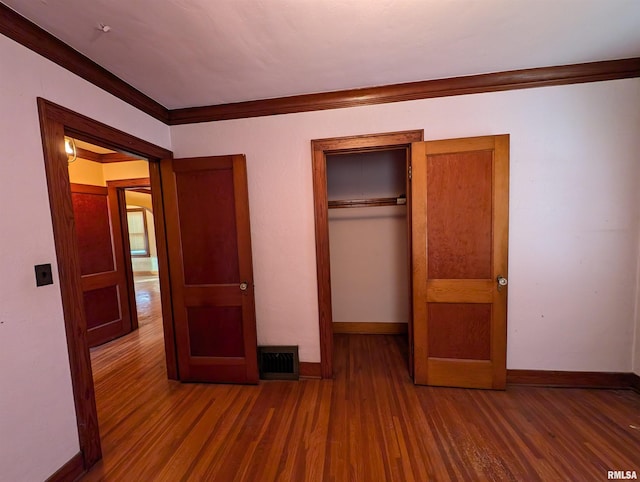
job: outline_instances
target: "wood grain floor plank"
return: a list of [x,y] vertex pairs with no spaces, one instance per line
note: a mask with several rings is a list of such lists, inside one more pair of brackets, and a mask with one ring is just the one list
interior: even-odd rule
[[143,280],[138,283],[142,304],[148,307],[137,332],[91,350],[104,458],[82,479],[90,481],[318,481],[501,481],[606,480],[608,470],[633,470],[640,471],[640,394],[627,390],[570,389],[511,386],[505,392],[414,386],[408,375],[406,338],[400,335],[335,335],[334,380],[264,381],[257,386],[184,384],[166,379],[157,283]]

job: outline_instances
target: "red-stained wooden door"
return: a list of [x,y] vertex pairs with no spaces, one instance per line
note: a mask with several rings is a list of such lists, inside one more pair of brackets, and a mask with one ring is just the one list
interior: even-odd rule
[[258,378],[255,313],[246,167],[245,157],[241,155],[163,160],[161,167],[170,268],[171,287],[180,380],[187,381],[233,383],[257,383]]
[[124,249],[117,202],[109,199],[107,187],[77,184],[71,183],[71,189],[77,240],[78,239],[80,268],[89,347],[96,346],[128,333],[137,326],[137,322],[135,306],[130,306],[131,301],[127,289],[128,275],[125,265]]
[[509,156],[509,135],[502,135],[417,143],[412,144],[412,213],[413,291],[415,382],[419,384],[462,387],[504,389],[506,381],[506,345],[507,287],[499,284],[507,282]]

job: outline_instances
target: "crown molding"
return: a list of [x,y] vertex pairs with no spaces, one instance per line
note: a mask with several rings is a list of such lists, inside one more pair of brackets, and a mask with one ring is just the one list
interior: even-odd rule
[[48,59],[82,78],[153,117],[167,124],[170,114],[166,108],[119,78],[60,40],[9,8],[4,4],[0,2],[0,33]]
[[121,162],[125,162],[145,160],[139,157],[137,157],[124,153],[116,152],[114,153],[100,154],[100,162],[104,163]]
[[79,158],[91,161],[98,162],[102,162],[101,154],[80,147],[76,147],[76,156]]
[[169,125],[175,125],[303,112],[343,108],[441,97],[490,92],[611,80],[636,77],[640,77],[640,58],[624,59],[560,66],[536,68],[424,81],[296,96],[190,108],[169,110]]
[[94,152],[77,146],[76,151],[77,157],[83,159],[100,163],[124,162],[133,161],[139,161],[144,159],[130,155],[118,152],[108,153],[103,154]]
[[640,57],[567,65],[526,69],[372,87],[241,102],[169,110],[44,30],[0,2],[0,33],[8,37],[155,118],[168,125],[176,125],[344,108],[440,97],[602,81],[640,77]]

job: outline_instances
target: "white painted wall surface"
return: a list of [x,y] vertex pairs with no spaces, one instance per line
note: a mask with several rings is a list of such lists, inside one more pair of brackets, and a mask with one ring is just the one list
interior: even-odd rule
[[[170,147],[169,129],[162,124],[3,36],[0,36],[0,203],[0,362],[0,481],[15,482],[41,481],[51,475],[77,453],[79,448],[57,269],[36,101],[37,95],[164,147]],[[33,265],[51,262],[54,273],[54,285],[36,288]]]
[[508,323],[508,368],[531,369],[631,371],[640,204],[640,161],[640,78],[616,81],[442,98],[364,107],[171,127],[173,151],[176,157],[240,153],[247,155],[258,334],[259,344],[299,344],[301,361],[319,362],[319,347],[310,143],[311,139],[424,128],[426,140],[511,133],[510,252]]
[[407,250],[407,231],[406,206],[383,206],[377,207],[342,209],[333,209],[329,211],[329,233],[332,305],[333,322],[383,322],[406,323],[408,318],[410,300],[408,291],[409,277]]
[[638,375],[640,375],[640,248],[639,250],[637,263],[636,294],[635,319],[635,331],[633,345],[633,372]]

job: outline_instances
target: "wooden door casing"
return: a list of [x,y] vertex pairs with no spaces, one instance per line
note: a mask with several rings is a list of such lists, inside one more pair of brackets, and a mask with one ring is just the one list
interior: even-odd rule
[[246,161],[243,155],[211,157],[163,160],[161,164],[172,295],[179,372],[181,381],[237,383],[258,383],[256,326],[246,167]]
[[[64,137],[68,136],[105,147],[134,153],[150,160],[150,180],[153,191],[161,192],[159,160],[173,156],[171,151],[38,97],[37,102],[43,147],[43,155],[52,223],[66,337],[80,451],[84,468],[92,467],[101,457],[101,447],[90,356],[88,345],[80,275],[78,247],[69,180],[68,156],[64,148]],[[155,227],[157,234],[158,256],[166,353],[166,366],[169,378],[177,379],[177,373],[173,325],[169,292],[168,255],[165,240],[164,216],[155,216]],[[153,196],[154,211],[160,213],[164,211],[161,196]]]
[[[319,330],[322,378],[333,378],[333,327],[331,293],[328,215],[327,178],[326,156],[338,153],[352,153],[404,148],[409,158],[412,143],[423,140],[423,130],[406,131],[364,135],[335,138],[311,140],[316,251]],[[409,318],[408,334],[410,338],[412,334],[412,319]],[[407,185],[407,196],[411,195],[411,187]],[[409,236],[408,241],[409,253],[411,250],[411,242]],[[412,222],[408,215],[408,223]],[[406,213],[410,212],[409,205]],[[408,356],[411,357],[411,349]]]
[[413,260],[412,247],[412,196],[411,173],[411,149],[405,149],[406,161],[406,178],[405,182],[406,188],[407,208],[406,214],[407,250],[408,278],[408,325],[407,330],[408,352],[408,362],[409,376],[413,379],[415,370],[414,351],[413,294],[412,258]]
[[417,143],[413,145],[412,171],[413,283],[415,382],[419,384],[481,388],[504,389],[506,384],[506,326],[507,288],[498,289],[497,276],[507,277],[509,154],[509,135],[501,135]]
[[134,322],[135,305],[130,307],[131,301],[128,292],[128,282],[118,204],[118,200],[109,197],[107,187],[70,183],[79,250],[80,272],[85,314],[87,322],[87,335],[89,347],[96,346],[128,333],[137,326],[137,317]]
[[[138,329],[138,318],[136,302],[135,283],[133,273],[133,265],[130,246],[128,227],[126,195],[126,190],[133,188],[141,188],[148,189],[152,194],[150,178],[134,178],[118,180],[111,180],[107,181],[107,187],[110,206],[114,217],[117,213],[117,220],[113,217],[113,223],[118,223],[120,227],[123,251],[123,258],[127,287],[127,293],[131,310],[131,317],[132,331]],[[149,166],[150,168],[155,164],[150,162]],[[153,225],[150,229],[156,229]],[[176,379],[177,376],[170,377]]]

